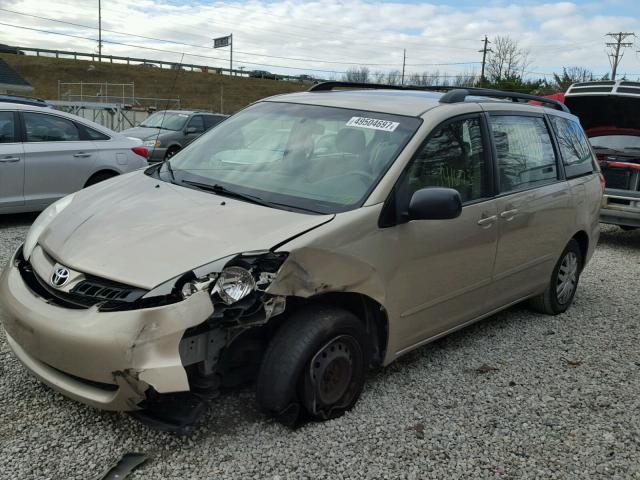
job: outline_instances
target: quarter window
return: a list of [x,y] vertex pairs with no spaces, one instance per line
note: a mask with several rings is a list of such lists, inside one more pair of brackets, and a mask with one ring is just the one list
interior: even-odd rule
[[491,117],[491,130],[495,145],[498,165],[498,187],[500,192],[509,192],[527,189],[558,179],[557,162],[549,133],[543,118],[526,116],[505,115]]
[[64,118],[53,115],[49,115],[25,112],[24,117],[26,132],[26,142],[33,142],[75,141],[81,140],[78,129],[74,123]]
[[455,189],[459,192],[463,203],[477,200],[488,196],[487,179],[485,167],[485,151],[483,145],[482,130],[479,118],[468,118],[451,122],[436,128],[418,153],[407,173],[407,193],[409,197],[417,190],[428,187],[443,187]]
[[580,125],[576,122],[562,117],[552,116],[551,121],[557,137],[567,177],[570,178],[586,174],[593,172],[594,162],[590,145]]
[[0,112],[0,143],[13,143],[17,141],[15,133],[15,127],[14,116],[13,112],[2,111],[4,112]]

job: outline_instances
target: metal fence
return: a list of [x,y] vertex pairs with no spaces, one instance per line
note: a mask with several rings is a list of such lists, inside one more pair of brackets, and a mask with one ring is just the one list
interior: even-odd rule
[[119,104],[123,106],[158,109],[181,109],[181,103],[179,98],[139,97],[135,95],[135,83],[85,82],[64,82],[58,81],[58,100],[68,102],[84,102],[110,104]]

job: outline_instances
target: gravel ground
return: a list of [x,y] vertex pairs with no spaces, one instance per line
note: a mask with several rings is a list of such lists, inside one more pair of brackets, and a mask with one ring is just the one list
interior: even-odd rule
[[[224,396],[214,404],[203,427],[188,439],[152,431],[123,414],[99,412],[66,399],[31,378],[12,356],[0,328],[0,477],[16,479],[85,479],[97,476],[128,451],[146,452],[153,458],[130,478],[265,478],[269,479],[304,478],[519,478],[640,479],[640,349],[638,320],[640,308],[640,232],[625,232],[605,226],[600,244],[582,279],[574,307],[564,315],[548,318],[517,307],[418,350],[382,370],[371,374],[360,402],[354,410],[340,419],[291,431],[264,418],[255,409],[251,389]],[[11,250],[19,244],[33,216],[0,217],[0,261],[4,264]]]

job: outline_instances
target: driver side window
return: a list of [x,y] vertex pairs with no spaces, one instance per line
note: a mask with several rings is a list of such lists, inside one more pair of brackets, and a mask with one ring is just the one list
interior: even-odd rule
[[422,146],[413,162],[410,166],[406,178],[409,199],[416,190],[428,187],[443,187],[455,189],[459,192],[462,202],[471,202],[488,196],[488,180],[485,167],[486,157],[483,141],[481,123],[478,117],[451,121],[436,128],[430,135],[426,143]]
[[189,122],[187,128],[196,128],[195,133],[200,133],[204,132],[204,123],[203,118],[201,115],[197,115],[193,117],[192,117]]

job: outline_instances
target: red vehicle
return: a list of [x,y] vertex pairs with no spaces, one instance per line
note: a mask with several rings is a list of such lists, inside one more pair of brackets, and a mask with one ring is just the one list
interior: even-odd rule
[[557,95],[551,97],[565,102],[573,114],[578,116],[596,154],[606,182],[606,186],[600,218],[603,223],[615,224],[626,230],[640,228],[640,82],[620,80],[618,81],[600,81],[577,83],[570,86],[563,99]]

